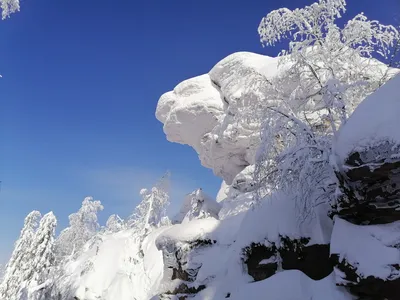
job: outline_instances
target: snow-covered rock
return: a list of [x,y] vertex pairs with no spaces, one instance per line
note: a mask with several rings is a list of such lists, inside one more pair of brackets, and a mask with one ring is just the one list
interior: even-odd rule
[[221,205],[204,193],[202,189],[198,189],[193,192],[187,195],[184,200],[183,204],[178,214],[174,217],[173,222],[176,223],[186,223],[192,220],[197,219],[201,219],[210,217],[218,219],[218,214],[221,208]]
[[365,99],[356,109],[347,122],[340,130],[334,145],[336,155],[337,175],[340,185],[341,196],[333,206],[333,213],[338,214],[343,218],[357,224],[379,224],[388,223],[400,220],[400,133],[398,129],[400,125],[400,93],[398,92],[400,83],[400,75],[397,75],[373,94]]
[[400,294],[400,251],[399,247],[400,235],[400,221],[389,224],[379,225],[371,225],[365,226],[355,225],[336,217],[331,243],[331,253],[332,257],[335,262],[335,275],[337,284],[350,287],[351,292],[362,298],[375,299],[397,299]]
[[255,153],[260,141],[260,121],[256,118],[255,109],[260,101],[263,87],[268,86],[268,81],[278,73],[278,59],[248,52],[239,52],[228,56],[218,63],[214,67],[209,73],[182,82],[172,91],[165,93],[160,99],[157,107],[156,116],[164,125],[164,131],[169,141],[186,144],[194,148],[199,155],[202,165],[213,170],[216,175],[221,177],[230,185],[234,177],[248,165],[254,164]]
[[340,130],[335,145],[335,151],[340,161],[344,162],[352,153],[365,151],[367,149],[375,147],[383,143],[388,143],[395,146],[400,144],[400,130],[398,130],[400,123],[400,95],[399,91],[400,81],[400,75],[396,75],[379,89],[363,101],[359,105],[350,117],[344,126]]
[[348,294],[344,288],[335,286],[333,277],[329,276],[319,281],[314,281],[301,272],[296,270],[292,270],[279,273],[271,277],[267,280],[256,282],[249,282],[243,279],[238,281],[231,285],[231,290],[225,294],[218,293],[221,289],[211,286],[198,294],[195,299],[200,300],[222,299],[227,298],[237,300],[249,299],[254,300],[272,299],[275,300],[298,300],[302,299],[323,300],[353,300],[353,297]]
[[230,186],[224,181],[222,181],[221,186],[218,192],[216,197],[216,201],[219,203],[227,199]]

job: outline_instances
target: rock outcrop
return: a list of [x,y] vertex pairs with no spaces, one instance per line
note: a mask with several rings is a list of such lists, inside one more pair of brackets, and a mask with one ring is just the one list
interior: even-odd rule
[[329,244],[316,244],[308,246],[309,238],[303,238],[296,240],[291,239],[287,237],[280,237],[281,241],[279,244],[267,242],[261,243],[253,243],[244,249],[243,260],[247,267],[248,274],[256,281],[263,280],[273,275],[279,270],[297,270],[301,271],[313,280],[320,280],[330,275],[333,270],[333,265],[330,256]]
[[247,166],[254,164],[255,154],[260,141],[260,121],[257,117],[258,106],[263,100],[263,89],[269,86],[268,81],[278,73],[278,58],[274,58],[249,52],[239,52],[228,56],[216,64],[212,70],[207,74],[189,79],[177,85],[173,90],[162,95],[158,103],[156,114],[157,119],[164,124],[164,131],[169,141],[186,144],[194,148],[199,155],[202,165],[213,170],[215,174],[225,180],[226,184],[231,184],[235,176]]
[[335,265],[336,280],[338,284],[348,287],[351,292],[361,299],[383,299],[394,300],[399,298],[400,292],[400,129],[400,120],[398,116],[400,112],[400,95],[397,90],[400,83],[400,76],[398,75],[379,90],[362,102],[355,111],[346,124],[340,131],[335,145],[338,185],[340,193],[336,203],[332,204],[332,214],[335,218],[331,244],[331,255]]

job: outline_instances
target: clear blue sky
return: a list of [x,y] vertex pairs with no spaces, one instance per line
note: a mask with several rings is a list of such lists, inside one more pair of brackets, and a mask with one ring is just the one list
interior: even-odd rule
[[[199,186],[214,197],[221,182],[211,171],[201,167],[195,151],[188,147],[167,142],[160,123],[153,116],[160,95],[171,89],[182,80],[207,72],[218,61],[229,54],[243,50],[275,55],[278,49],[263,49],[258,41],[257,26],[262,17],[271,10],[284,6],[291,8],[300,7],[313,1],[284,0],[278,1],[238,0],[222,1],[144,0],[138,1],[118,0],[114,1],[96,0],[22,0],[22,11],[0,24],[0,73],[4,76],[0,81],[0,178],[3,182],[0,197],[0,262],[9,253],[13,240],[17,237],[25,215],[34,208],[44,213],[53,209],[61,227],[67,226],[67,216],[78,209],[84,196],[91,195],[102,201],[106,209],[101,215],[102,223],[110,213],[128,216],[139,200],[138,193],[139,189],[150,185],[168,169],[173,173],[173,206],[177,207],[184,194]],[[400,10],[398,0],[349,0],[347,19],[362,10],[368,16],[389,24]]]

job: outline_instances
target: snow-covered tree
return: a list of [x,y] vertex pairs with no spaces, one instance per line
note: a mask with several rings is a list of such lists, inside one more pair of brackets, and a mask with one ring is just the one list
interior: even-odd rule
[[117,232],[123,229],[124,227],[124,221],[116,214],[112,214],[108,219],[106,223],[106,230],[110,232]]
[[31,267],[31,252],[30,254],[31,245],[34,239],[41,215],[39,211],[31,211],[25,219],[23,228],[21,231],[19,239],[16,241],[13,252],[9,261],[6,266],[2,282],[0,286],[0,299],[9,299],[11,300],[16,298],[25,272]]
[[98,223],[97,213],[103,209],[100,201],[95,200],[91,197],[86,197],[83,201],[81,207],[78,212],[74,213],[69,216],[69,227],[63,230],[60,234],[56,242],[56,250],[58,258],[73,254],[80,250],[87,241],[97,233],[100,227]]
[[144,237],[153,227],[159,227],[162,223],[166,223],[165,216],[166,218],[166,210],[169,203],[169,188],[170,174],[168,171],[151,190],[143,189],[140,192],[142,199],[141,203],[137,206],[129,221],[129,226],[136,229],[140,237]]
[[284,8],[273,11],[263,18],[258,29],[262,43],[268,47],[289,38],[288,48],[282,51],[280,60],[281,70],[280,74],[268,83],[263,95],[266,104],[263,108],[262,142],[257,156],[256,179],[259,185],[259,199],[272,190],[281,189],[292,195],[307,214],[318,201],[331,195],[333,188],[331,180],[332,170],[329,166],[332,138],[341,124],[345,123],[348,116],[362,100],[394,75],[399,70],[391,69],[374,57],[389,59],[395,48],[399,37],[399,31],[393,26],[388,26],[367,19],[362,13],[350,20],[342,27],[337,26],[337,21],[346,10],[346,2],[342,0],[319,0],[318,2],[300,9],[291,10]]
[[52,212],[49,212],[42,218],[30,248],[30,268],[25,273],[25,280],[22,285],[21,293],[27,293],[29,300],[44,300],[48,299],[52,282],[52,272],[55,267],[55,250],[54,252],[55,231],[57,224],[56,218]]
[[10,16],[11,14],[19,11],[20,9],[20,1],[18,0],[0,0],[2,14],[2,18],[3,20]]
[[[347,116],[362,99],[377,88],[387,68],[371,57],[377,56],[388,58],[399,37],[399,33],[393,25],[385,26],[374,20],[369,20],[363,14],[359,14],[349,21],[341,29],[336,23],[341,14],[345,12],[346,2],[342,0],[322,0],[304,8],[292,10],[282,8],[271,12],[262,20],[258,30],[262,41],[264,45],[274,45],[284,39],[290,38],[289,47],[281,52],[282,58],[281,63],[287,65],[287,71],[282,74],[280,86],[275,84],[282,107],[294,114],[299,114],[310,110],[320,112],[321,119],[325,115],[333,131],[337,128],[337,121],[344,122]],[[297,83],[293,90],[288,89],[290,81]]]

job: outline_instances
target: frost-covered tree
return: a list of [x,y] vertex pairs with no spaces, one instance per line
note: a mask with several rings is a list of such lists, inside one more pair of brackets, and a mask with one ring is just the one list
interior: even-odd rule
[[58,258],[74,254],[80,250],[87,241],[97,233],[100,227],[98,223],[97,213],[103,209],[100,201],[95,200],[91,197],[86,197],[83,201],[81,207],[78,212],[74,213],[69,216],[69,226],[61,232],[56,242],[56,250]]
[[[341,28],[337,25],[337,21],[345,11],[346,4],[345,0],[322,0],[304,8],[292,10],[283,8],[270,12],[261,22],[258,29],[263,45],[272,45],[285,39],[290,39],[289,47],[281,52],[282,57],[281,62],[287,69],[280,78],[281,84],[275,86],[282,107],[294,114],[300,114],[307,110],[318,111],[325,115],[333,131],[337,128],[336,121],[344,122],[347,116],[362,99],[377,88],[387,68],[372,57],[377,56],[388,58],[399,37],[399,33],[393,25],[385,26],[374,20],[368,20],[365,15],[359,14],[349,21]],[[288,89],[291,81],[296,83],[293,89]]]
[[39,226],[30,247],[30,267],[24,274],[25,279],[21,286],[22,288],[21,293],[27,294],[27,300],[47,300],[51,289],[53,271],[55,267],[55,253],[54,249],[55,239],[55,231],[57,224],[56,218],[52,212],[48,212],[41,220]]
[[14,299],[16,298],[24,276],[24,274],[31,266],[31,259],[32,257],[30,251],[32,242],[33,242],[35,235],[41,216],[40,212],[36,211],[32,211],[25,219],[23,228],[21,231],[19,239],[16,242],[10,260],[6,266],[2,282],[0,286],[0,299]]
[[108,219],[106,223],[106,230],[110,232],[117,232],[123,229],[124,227],[124,221],[116,214],[112,214]]
[[2,18],[3,20],[10,16],[11,14],[19,11],[20,9],[20,1],[18,0],[0,0],[2,14]]
[[143,237],[154,227],[159,227],[162,223],[166,223],[165,216],[166,218],[166,210],[169,203],[169,188],[170,174],[168,171],[151,190],[143,189],[139,192],[142,197],[142,201],[136,208],[129,220],[129,226],[137,230],[139,236]]
[[399,31],[393,26],[385,26],[374,20],[369,20],[361,13],[350,20],[341,28],[336,22],[346,10],[346,2],[342,0],[319,0],[318,2],[300,9],[291,10],[284,8],[273,11],[263,18],[258,29],[262,43],[267,46],[273,45],[285,39],[289,40],[288,48],[282,51],[280,60],[281,72],[277,77],[268,82],[266,90],[262,96],[267,104],[263,108],[262,142],[257,157],[256,180],[259,184],[259,199],[272,190],[280,189],[292,195],[297,201],[307,215],[318,202],[332,195],[333,187],[331,180],[332,170],[329,165],[332,138],[341,124],[345,123],[348,116],[362,100],[395,74],[398,70],[390,69],[375,58],[389,59],[395,48],[399,37]]

